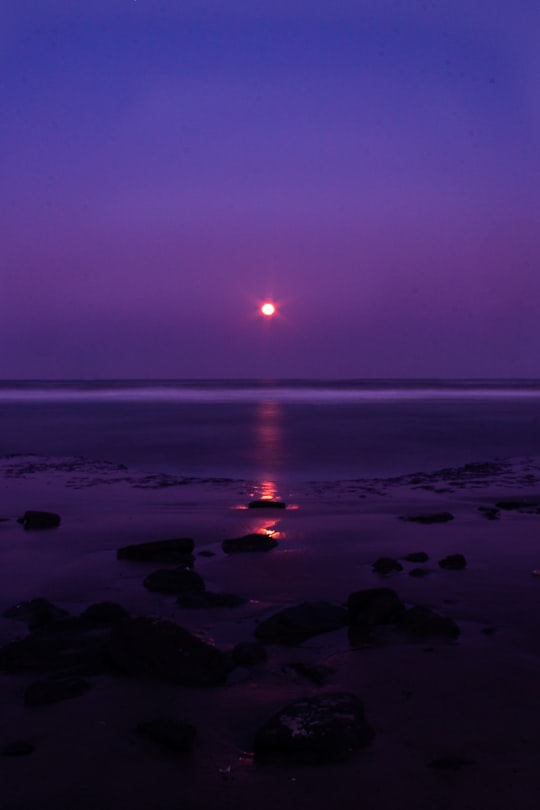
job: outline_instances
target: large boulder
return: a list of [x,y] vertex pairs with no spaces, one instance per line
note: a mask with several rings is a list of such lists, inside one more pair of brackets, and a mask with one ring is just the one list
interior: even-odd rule
[[181,567],[174,569],[161,569],[150,574],[143,580],[144,587],[151,591],[166,594],[180,594],[186,591],[202,591],[206,588],[203,579],[195,572],[185,568]]
[[43,511],[31,511],[26,511],[22,517],[18,519],[18,523],[22,524],[25,530],[44,529],[58,527],[61,521],[60,515],[51,512]]
[[182,627],[172,622],[145,617],[139,617],[122,621],[112,629],[108,646],[108,658],[115,667],[125,674],[147,676],[178,684],[194,686],[211,686],[224,683],[230,670],[229,659],[223,652],[201,640]]
[[117,550],[117,559],[122,560],[128,560],[144,562],[152,562],[165,564],[170,563],[178,565],[192,565],[194,560],[192,553],[194,548],[194,541],[190,538],[181,538],[148,542],[126,546]]
[[258,625],[255,631],[255,636],[260,640],[268,643],[291,644],[300,643],[312,636],[341,628],[347,624],[347,611],[342,607],[326,602],[308,602],[299,605],[283,609]]
[[267,551],[277,546],[277,541],[268,535],[255,533],[246,535],[238,538],[234,538],[223,540],[222,544],[222,548],[225,553]]
[[285,762],[310,764],[337,761],[348,758],[352,752],[369,744],[375,735],[373,728],[365,721],[363,703],[353,694],[337,692],[301,699],[287,705],[275,714],[257,733],[254,740],[255,761],[275,760]]
[[387,588],[372,588],[354,592],[348,596],[347,606],[350,624],[358,626],[371,626],[397,623],[405,611],[405,607],[394,590]]

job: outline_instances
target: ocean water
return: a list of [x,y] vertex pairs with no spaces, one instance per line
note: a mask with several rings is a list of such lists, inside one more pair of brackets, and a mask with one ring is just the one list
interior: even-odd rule
[[121,381],[5,381],[0,384],[0,456],[30,453],[45,456],[78,456],[116,463],[143,470],[201,477],[225,477],[272,482],[339,480],[389,476],[520,456],[540,457],[540,381],[443,381],[312,381]]

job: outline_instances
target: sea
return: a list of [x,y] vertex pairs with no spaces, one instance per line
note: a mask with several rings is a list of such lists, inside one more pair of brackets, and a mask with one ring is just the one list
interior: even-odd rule
[[385,477],[516,457],[540,457],[540,380],[74,380],[66,381],[0,381],[0,455],[72,456],[120,464],[139,470],[191,477],[216,477],[274,482],[303,482]]

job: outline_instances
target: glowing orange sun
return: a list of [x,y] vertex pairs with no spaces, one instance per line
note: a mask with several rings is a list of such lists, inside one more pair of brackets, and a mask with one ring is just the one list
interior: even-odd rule
[[271,317],[276,313],[276,309],[274,305],[274,304],[267,302],[262,305],[260,310],[263,315],[267,317]]

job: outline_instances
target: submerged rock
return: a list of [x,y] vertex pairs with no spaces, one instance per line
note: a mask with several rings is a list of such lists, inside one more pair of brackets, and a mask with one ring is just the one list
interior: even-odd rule
[[205,587],[203,579],[195,572],[185,568],[181,567],[174,569],[162,569],[154,572],[147,576],[143,581],[144,587],[151,591],[166,594],[179,594],[186,591],[203,591]]
[[169,717],[161,717],[140,723],[137,727],[136,731],[142,736],[154,742],[176,751],[180,751],[184,752],[189,750],[196,736],[196,730],[192,725]]
[[348,758],[355,751],[369,744],[375,736],[374,730],[365,720],[363,703],[357,697],[349,693],[336,692],[298,700],[287,705],[275,714],[257,733],[254,740],[254,750],[255,760],[259,762],[278,760],[284,762],[311,764],[338,761]]
[[358,591],[349,595],[347,604],[349,624],[359,626],[370,626],[392,624],[398,622],[405,610],[405,606],[401,601],[395,591],[389,588],[372,588]]
[[60,515],[51,512],[43,511],[34,511],[26,511],[22,517],[18,519],[18,523],[22,524],[25,530],[43,529],[52,528],[59,526],[61,521]]
[[406,516],[400,518],[400,519],[408,522],[414,522],[424,524],[431,524],[444,523],[453,520],[454,516],[448,512],[441,512],[443,513],[423,514],[424,515]]
[[373,572],[383,576],[402,571],[403,567],[397,560],[387,557],[380,557],[373,563],[372,568]]
[[194,540],[189,538],[174,539],[148,542],[139,544],[130,545],[117,550],[117,559],[122,560],[130,560],[135,561],[192,565],[194,561],[192,553],[194,548]]
[[225,553],[246,552],[268,551],[277,546],[277,541],[268,535],[264,534],[249,534],[238,538],[227,539],[222,542],[222,548]]
[[148,676],[178,684],[196,686],[213,686],[224,682],[230,670],[229,659],[223,652],[201,640],[182,627],[172,622],[145,617],[139,617],[122,621],[112,629],[108,646],[108,657],[115,667],[126,674]]
[[407,554],[403,559],[408,562],[423,563],[428,561],[429,557],[427,553],[423,551],[419,551],[421,552],[416,552]]
[[128,617],[129,615],[126,609],[118,603],[105,601],[105,602],[96,603],[91,605],[82,612],[79,617],[82,623],[90,628],[95,627],[112,625]]
[[436,637],[457,638],[460,633],[460,629],[454,620],[449,617],[442,616],[429,608],[421,606],[416,606],[407,610],[401,618],[397,626],[397,630],[409,636],[421,638],[430,637]]
[[453,554],[455,555],[450,555],[440,560],[438,564],[441,568],[453,570],[461,570],[465,569],[467,565],[466,558],[461,554]]
[[347,612],[343,607],[324,602],[310,602],[283,609],[258,625],[255,631],[255,636],[262,641],[269,643],[292,644],[300,643],[309,637],[341,628],[347,624]]

